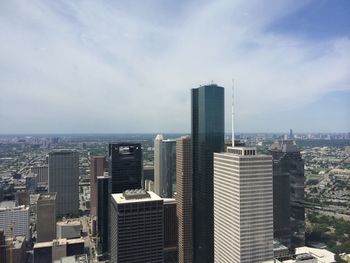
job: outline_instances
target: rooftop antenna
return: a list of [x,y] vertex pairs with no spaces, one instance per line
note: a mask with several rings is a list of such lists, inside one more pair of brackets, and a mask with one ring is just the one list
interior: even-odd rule
[[234,131],[234,79],[232,79],[232,122],[231,120],[232,124],[232,147],[235,147]]

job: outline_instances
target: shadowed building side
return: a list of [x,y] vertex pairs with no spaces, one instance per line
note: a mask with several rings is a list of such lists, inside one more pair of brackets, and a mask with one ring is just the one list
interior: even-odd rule
[[287,247],[293,252],[296,247],[304,246],[305,242],[305,219],[304,196],[304,162],[301,156],[300,151],[292,140],[284,140],[273,143],[271,147],[271,153],[273,157],[273,172],[274,194],[274,238]]

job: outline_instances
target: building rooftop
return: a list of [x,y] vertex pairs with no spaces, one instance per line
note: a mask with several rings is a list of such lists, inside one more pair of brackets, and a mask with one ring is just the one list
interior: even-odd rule
[[296,248],[296,254],[309,254],[313,256],[317,259],[319,263],[331,263],[336,262],[334,258],[335,254],[325,249],[320,249],[308,247],[304,246],[306,247],[302,247]]
[[71,149],[56,149],[52,150],[49,154],[57,154],[62,153],[60,154],[65,153],[69,153],[76,152],[75,150]]
[[112,194],[112,199],[118,204],[124,204],[138,202],[157,201],[162,201],[163,199],[156,194],[150,191],[148,191],[142,190],[148,194],[142,194],[141,193],[140,198],[126,198],[124,195],[125,191],[124,193],[115,194]]
[[273,247],[274,251],[287,250],[289,249],[284,245],[279,242],[274,240],[273,243]]
[[62,226],[66,225],[66,226],[70,225],[68,226],[78,225],[80,226],[81,225],[80,221],[76,221],[76,220],[73,221],[69,220],[65,220],[67,221],[63,221],[57,222],[57,225]]
[[270,148],[273,151],[292,152],[299,152],[299,150],[294,141],[292,140],[281,140],[273,143]]
[[34,249],[49,247],[53,246],[54,244],[57,245],[62,245],[73,244],[84,243],[84,239],[82,238],[77,238],[73,239],[55,239],[51,241],[45,242],[41,242],[34,244]]
[[43,193],[39,196],[38,200],[55,200],[56,198],[56,193]]
[[174,198],[163,198],[162,197],[164,204],[176,204],[176,199]]
[[133,199],[138,199],[149,198],[150,196],[147,192],[146,190],[142,189],[135,189],[131,190],[127,190],[123,192],[123,197],[128,200]]
[[227,152],[230,153],[244,156],[249,155],[256,155],[257,150],[256,149],[255,147],[248,147],[242,146],[240,147],[227,147]]
[[164,140],[164,138],[162,134],[157,134],[157,137],[156,135],[155,140]]
[[16,206],[16,202],[14,201],[3,201],[1,202],[0,203],[0,208],[8,208],[6,209],[14,208]]
[[176,143],[176,139],[166,139],[162,141],[164,142],[162,143]]
[[[61,258],[57,263],[88,263],[88,259],[86,254],[81,255],[69,256]],[[57,261],[53,262],[56,263],[56,262]]]
[[25,243],[25,239],[26,237],[24,236],[17,236],[13,238],[6,238],[6,242],[11,242],[12,240],[12,248],[14,249],[18,249],[22,248],[24,241]]
[[97,176],[97,180],[100,179],[107,179],[111,178],[111,175],[110,177],[108,172],[104,172],[104,175],[102,176]]
[[12,207],[8,206],[4,206],[0,205],[0,211],[4,211],[9,210],[15,211],[16,209],[16,211],[21,210],[29,210],[29,207],[23,206],[25,205],[20,206],[16,206]]

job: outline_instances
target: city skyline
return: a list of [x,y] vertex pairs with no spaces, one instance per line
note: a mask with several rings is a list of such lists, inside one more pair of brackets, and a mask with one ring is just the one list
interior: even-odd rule
[[350,51],[349,28],[350,22],[347,18],[350,8],[349,1],[305,1],[301,2],[272,0],[267,2],[224,1],[152,1],[145,3],[133,1],[117,1],[85,2],[59,1],[49,2],[37,0],[29,4],[19,1],[5,1],[0,3],[0,27],[3,46],[0,51],[0,124],[0,133],[105,133],[156,132],[161,133],[190,131],[190,89],[213,82],[225,88],[226,131],[230,130],[230,105],[232,78],[236,81],[236,130],[246,132],[286,132],[291,128],[297,132],[349,132],[350,123],[346,121],[350,113],[350,108],[347,103],[350,99]]

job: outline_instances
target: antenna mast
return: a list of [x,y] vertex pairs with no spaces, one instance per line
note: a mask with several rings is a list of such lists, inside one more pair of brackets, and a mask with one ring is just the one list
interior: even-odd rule
[[232,147],[235,147],[234,131],[234,79],[232,79],[232,122],[231,120],[232,124]]

